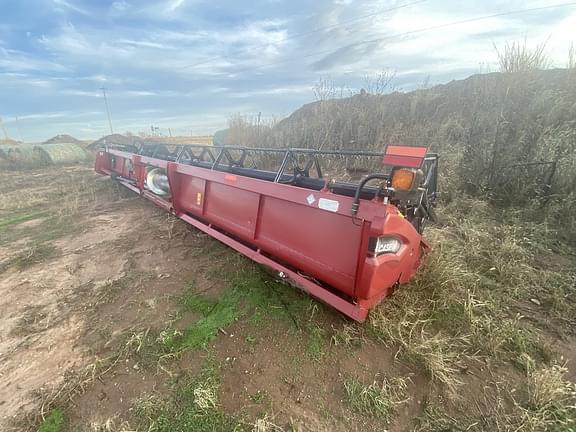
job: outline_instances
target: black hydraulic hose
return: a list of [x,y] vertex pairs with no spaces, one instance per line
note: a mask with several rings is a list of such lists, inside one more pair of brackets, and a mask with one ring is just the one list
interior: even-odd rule
[[357,214],[359,206],[360,195],[362,190],[366,183],[372,180],[377,179],[388,180],[389,176],[385,174],[372,174],[364,177],[360,182],[355,192],[354,198],[351,211],[353,218]]

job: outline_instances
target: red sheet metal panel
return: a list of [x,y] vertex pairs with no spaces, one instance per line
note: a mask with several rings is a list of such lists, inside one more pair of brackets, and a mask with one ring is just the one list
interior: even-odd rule
[[412,168],[420,168],[422,165],[427,152],[427,147],[420,147],[398,146],[389,145],[386,149],[385,155],[383,159],[383,164],[391,166],[396,166]]
[[398,146],[390,145],[386,147],[386,155],[405,156],[419,158],[424,158],[428,152],[426,147],[402,146]]
[[225,184],[221,184],[214,182],[208,182],[206,189],[206,202],[203,215],[213,223],[223,229],[231,232],[244,239],[249,240],[253,238],[256,224],[258,209],[259,197],[259,193],[239,189]]
[[180,211],[192,213],[197,216],[202,216],[205,197],[206,182],[203,178],[189,176],[176,173],[172,184],[178,184],[179,193],[173,197],[173,201],[177,200]]
[[290,202],[270,197],[265,197],[262,204],[261,216],[257,239],[258,245],[281,259],[296,265],[304,271],[319,279],[323,280],[350,296],[354,295],[354,282],[358,252],[361,239],[361,227],[352,224],[349,217],[322,210],[309,205],[296,205]]

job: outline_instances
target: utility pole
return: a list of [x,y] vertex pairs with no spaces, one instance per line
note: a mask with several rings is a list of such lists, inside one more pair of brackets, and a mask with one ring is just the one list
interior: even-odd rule
[[105,86],[100,88],[102,91],[104,99],[107,115],[110,131],[111,134],[113,134],[113,129],[112,124],[110,111],[107,99],[106,90]]

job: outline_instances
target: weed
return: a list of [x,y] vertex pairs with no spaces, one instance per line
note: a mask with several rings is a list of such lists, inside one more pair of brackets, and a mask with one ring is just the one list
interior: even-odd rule
[[38,432],[60,432],[64,431],[65,423],[65,417],[63,411],[57,408],[52,410],[48,416],[43,421],[38,430]]
[[374,381],[371,385],[366,385],[354,378],[345,380],[344,385],[347,401],[353,410],[359,413],[373,416],[389,422],[397,406],[402,404],[408,401],[407,392],[407,383],[405,379],[399,378],[383,379],[381,385]]
[[262,404],[267,398],[266,392],[259,390],[257,392],[252,395],[249,396],[250,400],[255,403],[258,404]]

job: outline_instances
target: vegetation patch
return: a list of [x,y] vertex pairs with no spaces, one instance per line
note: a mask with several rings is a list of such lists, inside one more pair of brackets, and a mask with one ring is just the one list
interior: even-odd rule
[[454,409],[448,412],[446,404],[439,401],[427,404],[422,415],[417,419],[416,432],[470,431],[474,432],[493,431],[542,432],[576,432],[576,386],[563,376],[567,371],[565,367],[557,365],[532,370],[528,373],[526,381],[509,383],[505,385],[501,382],[487,382],[482,391],[474,399],[476,404],[470,404],[470,400],[462,400],[454,414]]
[[[541,305],[541,314],[556,316],[555,310],[563,310],[562,319],[575,313],[576,308],[568,295],[576,280],[574,270],[539,270],[536,266],[534,245],[538,242],[532,242],[530,231],[521,229],[522,220],[515,220],[514,226],[501,225],[482,203],[464,200],[464,208],[449,207],[443,213],[457,216],[448,217],[443,228],[429,228],[426,235],[436,246],[426,264],[411,284],[398,290],[385,306],[374,311],[370,317],[370,333],[384,343],[400,347],[400,355],[423,366],[434,380],[442,383],[454,392],[461,381],[459,375],[471,359],[491,358],[505,362],[511,362],[526,372],[526,358],[548,365],[554,356],[542,337],[542,329],[513,310],[515,303],[530,303],[530,299],[543,299],[555,294],[554,308],[545,309],[544,302],[534,300]],[[556,291],[550,290],[548,282],[553,280]]]
[[63,411],[57,408],[52,410],[48,416],[44,420],[40,426],[37,432],[63,432],[65,427],[65,417]]
[[42,263],[56,255],[58,249],[53,245],[41,243],[33,243],[24,250],[16,255],[1,262],[0,263],[0,273],[5,271],[13,266],[19,270],[23,270],[36,264]]
[[[298,321],[296,317],[302,313],[311,302],[302,294],[278,281],[269,278],[253,264],[247,263],[243,260],[243,266],[229,277],[225,277],[228,287],[223,293],[216,298],[210,298],[196,292],[193,285],[179,298],[181,312],[191,312],[201,315],[199,319],[180,332],[173,332],[167,337],[163,339],[163,343],[167,350],[174,353],[190,348],[197,348],[204,347],[216,337],[219,331],[238,319],[244,318],[258,324],[263,317],[272,314],[276,317],[290,321],[297,325]],[[315,351],[320,349],[317,343],[313,342]]]
[[344,382],[344,387],[346,396],[346,400],[352,409],[358,413],[368,415],[379,418],[387,422],[391,420],[397,406],[407,402],[409,399],[407,393],[407,383],[406,379],[397,377],[398,378],[384,378],[379,384],[376,380],[371,385],[366,385],[354,378],[348,379]]
[[0,219],[0,232],[7,229],[8,227],[32,220],[34,220],[43,217],[47,213],[44,211],[26,213],[19,215],[10,217],[5,219],[5,218]]
[[171,398],[166,400],[152,398],[139,401],[136,405],[136,416],[143,430],[154,432],[193,431],[203,432],[247,430],[240,419],[226,413],[219,407],[218,394],[219,380],[217,367],[208,366],[197,376],[185,376],[175,382]]

